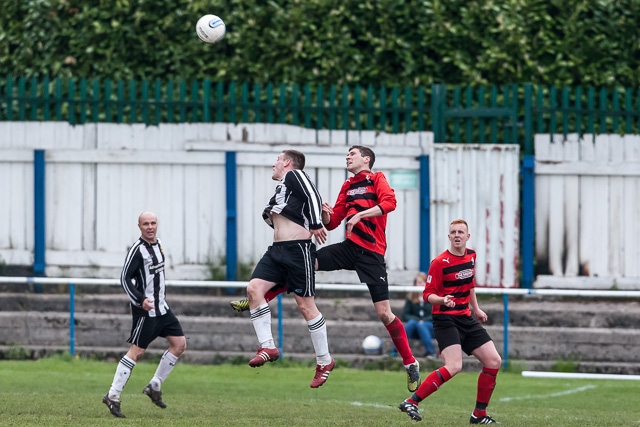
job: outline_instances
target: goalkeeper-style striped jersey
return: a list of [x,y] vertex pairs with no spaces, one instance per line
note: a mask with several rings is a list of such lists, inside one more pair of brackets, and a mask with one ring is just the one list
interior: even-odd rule
[[455,307],[448,307],[444,305],[434,305],[432,311],[433,315],[440,314],[444,314],[460,316],[470,316],[471,312],[469,304],[470,298],[470,290],[476,286],[474,281],[476,252],[472,249],[467,248],[465,254],[462,256],[453,255],[448,249],[443,252],[432,261],[429,270],[427,280],[423,294],[424,301],[428,301],[428,296],[432,294],[442,297],[446,295],[452,295],[455,303]]
[[330,222],[325,225],[328,230],[332,230],[339,226],[343,219],[349,220],[355,214],[376,206],[381,210],[382,216],[365,218],[357,223],[350,234],[345,237],[359,246],[384,256],[386,251],[386,234],[387,214],[395,209],[397,204],[394,191],[389,185],[383,173],[364,170],[346,180],[341,189],[333,208],[333,213],[330,217]]

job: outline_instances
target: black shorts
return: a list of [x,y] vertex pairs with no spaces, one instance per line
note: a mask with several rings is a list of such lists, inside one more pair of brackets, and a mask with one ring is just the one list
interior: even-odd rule
[[456,344],[460,344],[464,352],[469,356],[476,349],[488,342],[492,341],[488,333],[476,319],[470,316],[463,316],[441,315],[433,315],[434,334],[437,341],[440,351],[449,346]]
[[256,266],[252,274],[251,279],[257,278],[278,284],[285,284],[288,293],[293,292],[300,297],[310,297],[315,295],[315,267],[316,255],[315,244],[308,240],[298,240],[294,241],[275,242],[268,249]]
[[158,337],[179,336],[184,336],[181,324],[170,309],[165,315],[155,317],[143,316],[133,316],[131,334],[127,342],[145,349]]
[[389,300],[389,292],[386,265],[384,256],[361,247],[349,240],[344,241],[324,247],[318,250],[317,254],[319,271],[351,270],[355,270],[361,283],[365,283],[368,287],[373,303]]

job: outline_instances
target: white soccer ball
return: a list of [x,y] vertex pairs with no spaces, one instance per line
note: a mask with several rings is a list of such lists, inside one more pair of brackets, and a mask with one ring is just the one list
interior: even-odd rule
[[369,335],[363,340],[362,345],[363,353],[370,355],[382,354],[382,340],[378,337],[374,335]]
[[196,24],[196,31],[199,38],[205,43],[214,44],[222,40],[226,33],[226,26],[223,20],[215,15],[209,14],[201,17]]

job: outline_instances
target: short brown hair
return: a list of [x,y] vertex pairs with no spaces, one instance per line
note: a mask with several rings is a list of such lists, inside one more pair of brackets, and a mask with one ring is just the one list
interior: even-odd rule
[[305,156],[302,152],[295,150],[290,149],[288,150],[283,150],[284,158],[290,160],[295,170],[296,169],[303,170],[305,166]]
[[359,145],[354,145],[349,148],[349,152],[350,151],[354,149],[358,149],[363,157],[370,157],[369,168],[372,169],[375,162],[375,154],[372,149],[369,148],[365,146]]

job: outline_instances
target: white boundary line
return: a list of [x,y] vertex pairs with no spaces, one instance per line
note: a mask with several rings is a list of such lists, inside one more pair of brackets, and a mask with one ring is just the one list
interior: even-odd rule
[[541,395],[531,395],[511,397],[506,397],[498,399],[501,402],[506,402],[518,400],[528,400],[537,398],[544,399],[552,397],[557,397],[582,392],[591,389],[596,388],[596,386],[591,384],[573,389]]
[[578,373],[547,372],[526,371],[522,371],[522,377],[541,378],[552,378],[575,379],[599,379],[622,380],[640,380],[640,375],[629,375],[607,374]]
[[390,405],[385,405],[374,403],[364,403],[356,401],[352,402],[350,402],[350,405],[354,406],[363,407],[371,407],[387,409],[392,408],[392,409],[394,408]]

